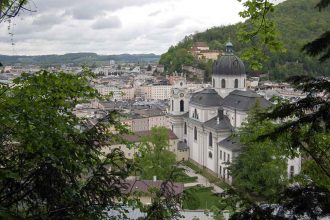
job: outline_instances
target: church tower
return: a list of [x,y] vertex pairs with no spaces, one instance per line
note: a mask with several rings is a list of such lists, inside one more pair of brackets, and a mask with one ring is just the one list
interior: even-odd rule
[[217,91],[220,96],[224,98],[231,92],[234,90],[241,90],[246,91],[246,75],[245,68],[244,64],[240,58],[234,55],[233,45],[230,41],[226,45],[226,50],[225,54],[221,56],[218,60],[214,62],[213,67],[212,84],[213,88]]
[[183,125],[184,127],[183,115],[188,112],[189,102],[190,96],[185,79],[179,79],[174,85],[171,90],[170,95],[170,107],[168,113],[170,123],[172,130],[177,136],[180,140],[184,139],[183,138]]

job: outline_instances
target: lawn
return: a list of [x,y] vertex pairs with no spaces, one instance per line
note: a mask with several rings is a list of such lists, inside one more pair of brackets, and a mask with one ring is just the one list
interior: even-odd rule
[[184,209],[192,210],[203,209],[209,209],[213,206],[217,206],[219,203],[219,197],[211,191],[213,187],[209,187],[195,186],[194,187],[190,187],[184,190],[183,210]]

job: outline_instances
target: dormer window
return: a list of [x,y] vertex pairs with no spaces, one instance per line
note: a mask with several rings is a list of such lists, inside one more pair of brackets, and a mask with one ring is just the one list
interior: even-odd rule
[[195,109],[193,114],[192,117],[196,119],[199,119],[197,111],[197,109]]

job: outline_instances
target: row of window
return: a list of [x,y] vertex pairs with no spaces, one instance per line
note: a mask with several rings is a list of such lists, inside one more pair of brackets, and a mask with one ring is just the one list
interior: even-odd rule
[[[221,81],[221,88],[226,88],[226,81],[227,80],[223,79]],[[238,88],[238,79],[235,79],[234,82],[234,88]],[[213,79],[213,87],[215,87],[215,79]],[[244,88],[245,86],[245,78],[244,80]]]
[[225,161],[230,162],[230,154],[226,154],[226,152],[222,152],[222,151],[221,149],[219,154],[220,160],[224,159],[222,160]]

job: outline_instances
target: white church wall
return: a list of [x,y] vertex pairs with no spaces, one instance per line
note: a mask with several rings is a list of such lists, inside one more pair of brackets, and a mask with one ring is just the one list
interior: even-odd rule
[[288,176],[289,178],[298,174],[301,172],[301,157],[296,157],[292,159],[288,159],[288,165],[287,170]]

